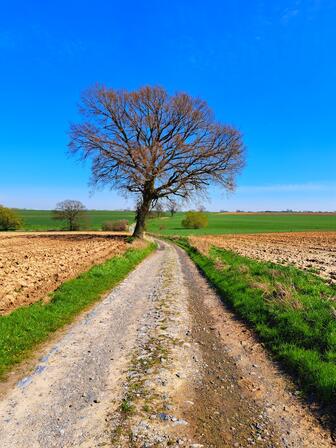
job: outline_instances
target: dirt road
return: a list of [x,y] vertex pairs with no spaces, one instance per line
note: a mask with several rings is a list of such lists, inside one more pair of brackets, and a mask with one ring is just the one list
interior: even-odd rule
[[35,369],[5,393],[0,402],[0,439],[2,448],[67,447],[163,447],[167,446],[204,447],[332,447],[333,443],[328,430],[323,428],[300,400],[294,387],[273,364],[250,332],[225,309],[218,298],[182,251],[165,243],[160,243],[160,249],[147,259],[100,303],[68,329],[64,335],[40,354]]

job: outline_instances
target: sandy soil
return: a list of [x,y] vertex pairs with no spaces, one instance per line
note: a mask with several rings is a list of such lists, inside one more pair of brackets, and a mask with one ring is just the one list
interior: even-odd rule
[[336,282],[336,232],[297,232],[293,233],[279,233],[235,235],[206,236],[194,237],[190,237],[190,242],[205,254],[212,245],[234,251],[242,255],[257,259],[270,261],[281,264],[292,264],[301,269],[309,270],[327,279],[332,282]]
[[53,233],[7,233],[0,234],[0,314],[5,314],[20,306],[29,304],[46,297],[47,294],[55,289],[66,280],[74,277],[94,264],[100,263],[110,257],[123,253],[127,248],[127,244],[121,236],[117,237],[110,234],[94,232],[86,233]]

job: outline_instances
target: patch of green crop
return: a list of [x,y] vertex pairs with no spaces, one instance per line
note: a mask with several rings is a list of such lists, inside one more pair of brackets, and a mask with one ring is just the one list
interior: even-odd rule
[[190,246],[186,239],[173,240],[186,250],[192,259],[216,288],[225,302],[254,329],[259,337],[273,354],[292,374],[306,392],[314,392],[319,399],[327,403],[335,402],[336,397],[336,321],[333,311],[335,305],[336,287],[314,275],[291,266],[283,266],[268,262],[256,261],[229,251],[213,247],[206,257]]
[[[21,230],[32,231],[61,230],[65,226],[64,222],[53,219],[53,215],[51,210],[41,210],[15,209],[16,212],[23,222]],[[84,230],[101,230],[102,223],[106,221],[124,220],[124,219],[128,220],[130,224],[135,220],[135,213],[132,211],[119,211],[97,210],[88,210],[86,213],[86,217],[84,223]]]
[[194,229],[187,229],[182,226],[182,221],[186,215],[184,212],[178,212],[173,217],[165,216],[160,218],[150,219],[147,222],[147,228],[149,232],[167,236],[174,235],[180,236],[214,234],[227,234],[273,232],[321,231],[336,231],[336,214],[315,214],[293,213],[261,213],[239,214],[229,214],[212,212],[206,213],[208,220],[208,225],[206,228]]
[[[208,227],[199,229],[187,229],[182,226],[182,221],[187,213],[179,212],[172,217],[168,215],[158,218],[147,220],[147,231],[164,235],[178,235],[182,236],[191,235],[214,234],[243,233],[276,232],[309,231],[321,231],[336,230],[336,214],[315,214],[293,213],[261,213],[239,214],[229,214],[212,212],[206,214],[208,218]],[[23,225],[22,230],[32,231],[59,230],[64,226],[64,222],[56,221],[52,218],[52,211],[48,210],[39,210],[17,209],[16,212],[23,221]],[[131,224],[135,219],[135,212],[129,211],[88,210],[85,222],[85,228],[89,230],[100,230],[101,226],[104,221],[109,221],[127,219]]]
[[126,277],[128,273],[150,253],[154,250],[155,244],[150,244],[144,249],[130,249],[122,255],[111,259],[99,265],[94,266],[88,271],[83,273],[76,278],[62,284],[51,296],[51,301],[46,304],[41,301],[26,307],[22,307],[5,316],[0,316],[0,379],[14,365],[26,358],[37,345],[46,340],[51,333],[72,321],[77,314],[99,299],[105,293]]

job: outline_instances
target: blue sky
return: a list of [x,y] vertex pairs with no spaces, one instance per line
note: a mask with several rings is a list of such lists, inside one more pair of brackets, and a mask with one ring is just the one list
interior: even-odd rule
[[207,100],[219,120],[232,124],[243,132],[247,150],[247,165],[238,181],[238,191],[229,195],[217,189],[211,189],[207,208],[232,210],[287,209],[336,210],[336,82],[336,2],[332,0],[291,0],[283,1],[241,0],[229,1],[199,0],[87,1],[59,0],[55,2],[2,0],[0,15],[0,165],[0,203],[15,207],[52,208],[57,201],[68,198],[81,199],[90,208],[116,208],[132,206],[133,202],[120,197],[111,191],[100,191],[90,194],[88,184],[90,168],[67,156],[67,132],[70,122],[78,120],[77,106],[81,92],[96,81],[117,88],[133,89],[146,84],[163,85],[171,92],[184,91]]

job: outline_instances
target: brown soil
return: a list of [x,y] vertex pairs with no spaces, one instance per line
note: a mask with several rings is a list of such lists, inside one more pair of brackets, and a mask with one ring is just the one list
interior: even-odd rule
[[113,256],[121,254],[126,250],[128,246],[123,237],[100,233],[52,233],[32,233],[12,233],[0,235],[0,314],[5,314],[23,305],[27,305],[45,297],[50,292],[57,288],[62,282],[77,275],[95,264],[100,263]]
[[336,282],[336,232],[299,232],[295,233],[280,233],[237,235],[203,236],[190,238],[191,243],[198,248],[201,252],[206,253],[212,245],[234,251],[242,255],[264,261],[270,261],[281,264],[292,264],[301,269],[309,270],[327,279],[331,282]]

